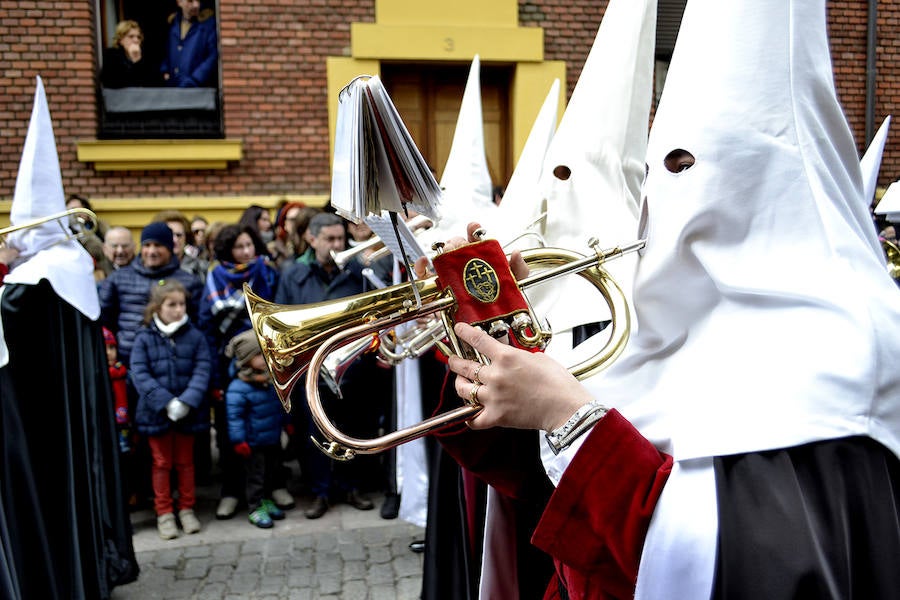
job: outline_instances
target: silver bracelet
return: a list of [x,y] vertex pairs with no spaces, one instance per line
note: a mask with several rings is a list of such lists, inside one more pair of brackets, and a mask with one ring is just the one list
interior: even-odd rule
[[546,433],[545,437],[551,450],[556,455],[570,445],[575,440],[586,432],[608,412],[607,408],[598,401],[594,400],[582,406],[561,426],[551,432]]

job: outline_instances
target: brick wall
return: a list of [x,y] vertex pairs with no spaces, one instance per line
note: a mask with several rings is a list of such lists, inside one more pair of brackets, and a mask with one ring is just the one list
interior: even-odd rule
[[[865,150],[866,70],[867,16],[864,2],[829,2],[829,34],[831,43],[833,66],[838,94],[849,122],[855,134],[860,152]],[[875,130],[879,126],[884,116],[876,112]]]
[[[96,137],[94,0],[64,1],[5,1],[0,8],[0,84],[4,91],[0,100],[0,198],[11,198],[32,100],[35,75],[43,76],[54,122],[66,190],[94,197],[136,197],[178,195],[326,194],[329,188],[328,119],[324,56],[349,54],[350,22],[373,22],[375,0],[258,0],[249,4],[240,0],[219,1],[226,136],[243,141],[244,159],[225,171],[187,171],[99,173],[76,159],[76,140]],[[576,82],[608,2],[604,0],[519,0],[521,26],[544,28],[546,59],[567,61],[569,94]],[[835,74],[840,95],[862,152],[865,132],[865,66],[867,2],[829,1]],[[889,114],[895,113],[899,96],[900,8],[894,0],[879,1],[878,81],[875,127]],[[889,137],[879,184],[886,185],[900,177],[900,133]]]
[[585,61],[594,41],[604,12],[609,0],[520,0],[519,5],[520,22],[522,26],[536,26],[544,29],[545,59],[567,61],[567,96],[571,95]]
[[226,98],[225,127],[228,136],[244,140],[245,156],[252,159],[243,161],[229,176],[239,188],[231,187],[232,192],[270,194],[288,191],[307,193],[327,193],[330,189],[330,168],[328,120],[328,101],[337,101],[327,97],[325,56],[349,55],[351,22],[374,22],[374,2],[370,0],[287,2],[272,0],[248,3],[230,0],[220,4],[224,93]]
[[83,0],[68,2],[17,2],[14,9],[0,8],[0,57],[4,64],[0,79],[4,92],[0,105],[0,198],[11,198],[32,102],[35,74],[44,79],[56,134],[65,189],[95,197],[138,197],[176,195],[227,195],[324,194],[330,189],[330,159],[328,147],[328,113],[324,56],[349,54],[350,23],[374,21],[374,0],[306,1],[260,0],[250,3],[234,0],[219,0],[225,128],[227,138],[243,140],[244,160],[225,171],[99,172],[76,160],[76,140],[96,138],[94,1]]
[[66,189],[74,190],[89,187],[94,175],[75,160],[74,139],[96,136],[95,92],[95,55],[93,2],[77,1],[49,2],[25,1],[4,2],[0,13],[0,87],[3,91],[0,101],[0,197],[11,198],[32,107],[36,75],[42,76],[47,93],[59,148],[62,173]]

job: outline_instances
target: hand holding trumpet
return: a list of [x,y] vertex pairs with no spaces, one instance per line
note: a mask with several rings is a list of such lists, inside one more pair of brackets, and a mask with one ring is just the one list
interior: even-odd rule
[[[568,370],[546,354],[528,352],[493,338],[481,329],[457,322],[453,329],[458,337],[488,359],[489,365],[456,356],[449,356],[449,367],[457,376],[454,389],[461,399],[482,405],[484,409],[467,423],[473,429],[484,429],[497,426],[525,429],[553,430],[560,426],[581,406],[592,400],[591,396]],[[443,251],[451,251],[477,239],[474,234],[479,227],[478,223],[470,223],[467,229],[468,241],[460,237],[452,238],[445,243]],[[510,257],[510,267],[517,279],[524,279],[530,272],[520,252],[514,252]],[[418,278],[426,275],[426,260],[422,259],[415,264]]]

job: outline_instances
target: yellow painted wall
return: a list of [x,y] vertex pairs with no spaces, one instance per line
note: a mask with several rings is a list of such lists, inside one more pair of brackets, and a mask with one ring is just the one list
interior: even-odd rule
[[518,4],[516,0],[455,0],[450,2],[434,0],[377,0],[376,5],[376,22],[383,25],[419,25],[429,23],[447,25],[488,26],[505,25],[511,27],[518,27]]

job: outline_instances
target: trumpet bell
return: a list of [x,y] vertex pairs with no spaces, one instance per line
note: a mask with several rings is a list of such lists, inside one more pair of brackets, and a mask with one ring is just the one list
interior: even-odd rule
[[[270,371],[275,389],[286,411],[291,409],[291,392],[296,384],[306,372],[314,352],[337,331],[345,330],[360,323],[369,323],[392,318],[401,323],[410,312],[411,284],[403,284],[335,300],[296,306],[272,303],[258,296],[245,283],[244,293],[251,322]],[[415,283],[422,298],[430,301],[439,299],[440,293],[433,278]]]

